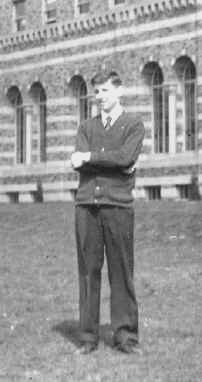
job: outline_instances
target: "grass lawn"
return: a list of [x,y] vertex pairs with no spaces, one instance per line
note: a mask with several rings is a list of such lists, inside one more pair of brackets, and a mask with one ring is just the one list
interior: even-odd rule
[[135,283],[140,315],[140,337],[142,354],[130,355],[119,354],[109,346],[111,337],[109,310],[109,288],[105,264],[103,271],[103,279],[101,313],[101,342],[98,350],[91,355],[81,356],[74,354],[78,340],[78,288],[77,265],[74,232],[74,206],[70,203],[60,203],[21,205],[0,205],[0,382],[77,382],[81,381],[86,382],[201,382],[202,376],[202,202],[138,202],[136,204],[136,224]]

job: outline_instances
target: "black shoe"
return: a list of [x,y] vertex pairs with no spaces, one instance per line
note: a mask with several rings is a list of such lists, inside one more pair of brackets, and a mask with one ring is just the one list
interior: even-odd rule
[[126,354],[142,354],[142,352],[140,348],[138,343],[127,343],[123,344],[120,344],[116,345],[116,348],[117,350]]
[[77,349],[75,353],[79,355],[85,355],[89,354],[94,351],[98,348],[98,345],[95,343],[90,342],[86,342],[86,343],[81,346],[81,347]]

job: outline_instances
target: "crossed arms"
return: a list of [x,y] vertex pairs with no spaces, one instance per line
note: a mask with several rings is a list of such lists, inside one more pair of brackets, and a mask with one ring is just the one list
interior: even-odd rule
[[120,149],[102,151],[100,150],[94,151],[90,151],[89,146],[88,139],[85,128],[80,128],[77,138],[76,147],[76,151],[72,154],[71,158],[71,162],[74,169],[81,171],[85,169],[85,165],[92,165],[94,168],[97,167],[119,168],[123,173],[128,174],[132,174],[135,168],[135,164],[141,150],[142,143],[144,135],[144,130],[143,125],[139,120],[134,127],[129,129],[128,134]]

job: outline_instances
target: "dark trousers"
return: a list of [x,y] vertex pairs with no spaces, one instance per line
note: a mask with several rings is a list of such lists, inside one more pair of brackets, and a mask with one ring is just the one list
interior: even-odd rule
[[76,233],[78,257],[80,297],[79,303],[80,309],[80,319],[81,337],[82,341],[98,341],[99,333],[100,300],[101,280],[101,270],[103,265],[105,252],[107,260],[108,274],[111,291],[111,322],[114,335],[115,344],[137,341],[138,337],[138,310],[133,281],[134,253],[134,212],[133,208],[124,208],[116,206],[84,206],[78,205],[76,208]]

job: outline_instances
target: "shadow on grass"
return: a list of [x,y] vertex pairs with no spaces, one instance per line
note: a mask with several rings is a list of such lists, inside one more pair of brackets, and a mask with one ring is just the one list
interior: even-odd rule
[[[52,330],[59,333],[65,338],[72,343],[77,346],[79,346],[80,342],[80,335],[79,322],[74,320],[66,320],[52,327]],[[111,347],[113,346],[113,341],[111,328],[109,324],[104,324],[106,325],[100,325],[100,340],[104,342],[106,344]]]

